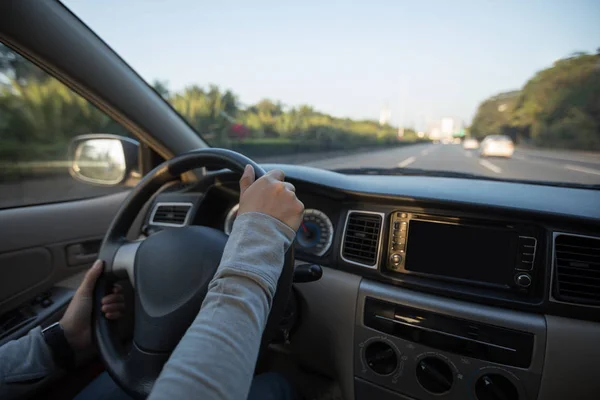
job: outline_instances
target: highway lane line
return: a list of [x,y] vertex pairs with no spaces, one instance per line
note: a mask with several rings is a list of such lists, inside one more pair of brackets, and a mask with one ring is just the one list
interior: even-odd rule
[[416,161],[416,157],[410,157],[406,159],[399,163],[398,162],[398,167],[402,168],[407,166]]
[[426,149],[422,151],[421,152],[420,154],[424,156],[430,153],[429,152],[430,150],[428,149]]
[[486,160],[480,160],[479,163],[484,167],[496,173],[501,173],[502,171],[503,170],[499,167]]
[[513,154],[512,158],[519,159],[517,160],[529,161],[525,156],[517,155]]
[[472,157],[472,153],[470,152],[465,152],[465,156],[469,158]]
[[582,167],[574,165],[567,164],[563,166],[566,169],[579,172],[597,175],[600,175],[600,170],[591,169],[591,168]]

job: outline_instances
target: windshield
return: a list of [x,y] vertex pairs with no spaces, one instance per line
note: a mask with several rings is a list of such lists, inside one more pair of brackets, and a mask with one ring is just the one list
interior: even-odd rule
[[486,2],[460,1],[293,2],[101,1],[64,0],[65,4],[99,35],[169,102],[210,145],[234,149],[260,162],[302,164],[326,169],[367,170],[371,173],[401,172],[405,168],[425,174],[450,172],[495,179],[568,184],[600,184],[600,28],[600,4],[596,1],[520,1]]

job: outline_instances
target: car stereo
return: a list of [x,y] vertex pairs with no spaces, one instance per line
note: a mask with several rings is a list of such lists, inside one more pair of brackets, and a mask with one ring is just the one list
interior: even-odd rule
[[514,289],[525,293],[532,286],[537,242],[536,238],[513,225],[485,221],[402,212],[393,212],[391,218],[387,266],[388,270],[400,273],[493,287],[504,289]]

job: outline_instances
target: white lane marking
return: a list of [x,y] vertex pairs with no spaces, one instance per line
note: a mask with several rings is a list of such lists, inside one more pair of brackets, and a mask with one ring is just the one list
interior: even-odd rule
[[512,158],[518,159],[521,160],[526,160],[528,159],[524,156],[518,155],[513,154]]
[[465,152],[465,156],[470,158],[471,156],[472,158],[472,153],[470,152]]
[[428,151],[430,150],[426,149],[422,151],[421,152],[420,154],[424,156],[428,154],[430,152]]
[[480,160],[480,165],[496,173],[501,173],[502,171],[503,170],[499,167],[486,160]]
[[410,157],[406,159],[399,163],[398,162],[398,167],[400,167],[402,168],[407,166],[416,161],[416,157]]
[[580,172],[597,175],[600,175],[600,170],[591,169],[591,168],[582,167],[574,165],[566,164],[568,165],[564,165],[564,168],[570,170]]

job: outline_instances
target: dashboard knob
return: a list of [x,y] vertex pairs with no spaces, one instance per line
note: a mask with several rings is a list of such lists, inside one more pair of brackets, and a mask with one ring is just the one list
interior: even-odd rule
[[390,258],[392,265],[397,266],[401,264],[402,260],[402,256],[399,254],[392,254]]
[[388,375],[392,373],[396,370],[398,363],[398,356],[392,347],[388,344],[380,341],[376,341],[368,345],[365,351],[365,358],[368,366],[376,373],[382,375]]
[[531,285],[532,281],[531,277],[529,274],[521,273],[516,276],[515,280],[517,285],[523,288],[527,288]]
[[447,363],[439,358],[431,357],[427,357],[418,362],[416,373],[416,376],[419,383],[423,388],[434,394],[441,394],[450,390],[453,383],[453,372]]
[[475,384],[475,395],[478,400],[518,400],[519,396],[518,391],[514,384],[507,378],[499,374],[488,374],[480,377]]

